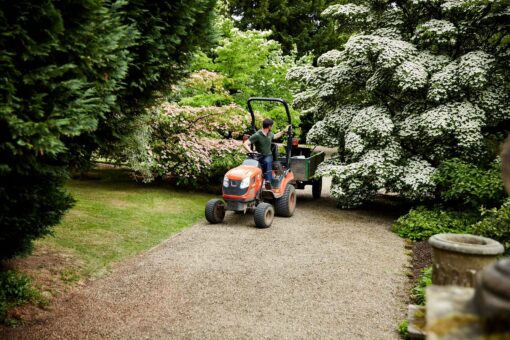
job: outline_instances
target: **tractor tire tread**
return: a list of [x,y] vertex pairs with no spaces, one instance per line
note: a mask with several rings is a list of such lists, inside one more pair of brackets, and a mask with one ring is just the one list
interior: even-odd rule
[[206,219],[209,223],[214,224],[221,223],[223,220],[225,215],[225,211],[223,208],[223,213],[217,214],[216,213],[216,209],[218,204],[224,205],[223,201],[219,199],[212,199],[207,202],[205,210],[205,215]]
[[276,215],[279,216],[286,217],[290,217],[294,214],[295,207],[294,205],[294,209],[290,209],[289,204],[289,200],[293,192],[295,196],[295,188],[292,184],[287,184],[284,194],[279,198],[276,200],[275,205]]
[[259,204],[258,204],[256,208],[255,207],[254,218],[255,224],[257,228],[267,228],[271,226],[273,220],[271,220],[268,224],[266,220],[266,215],[267,209],[272,209],[273,211],[273,218],[274,216],[274,209],[272,205],[268,203],[263,202]]

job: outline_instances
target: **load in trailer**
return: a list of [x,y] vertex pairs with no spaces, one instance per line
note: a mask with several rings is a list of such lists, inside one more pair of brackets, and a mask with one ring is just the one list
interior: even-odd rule
[[257,131],[254,112],[251,103],[255,101],[274,102],[282,104],[285,109],[289,126],[286,132],[287,136],[287,142],[285,148],[285,156],[279,156],[277,144],[272,143],[271,147],[273,162],[272,166],[270,179],[265,183],[264,173],[260,162],[262,155],[256,152],[248,152],[246,160],[239,166],[228,171],[224,176],[222,189],[223,199],[212,199],[206,204],[205,215],[207,220],[211,223],[221,223],[227,210],[241,213],[254,212],[255,225],[259,228],[266,228],[271,226],[275,215],[285,217],[292,217],[296,207],[296,189],[303,189],[307,184],[311,184],[314,198],[319,198],[322,185],[321,179],[313,179],[314,173],[319,163],[324,160],[324,153],[313,153],[310,148],[300,147],[296,144],[297,140],[293,138],[291,116],[287,102],[278,98],[271,98],[253,97],[248,100],[248,109],[251,115],[253,133]]

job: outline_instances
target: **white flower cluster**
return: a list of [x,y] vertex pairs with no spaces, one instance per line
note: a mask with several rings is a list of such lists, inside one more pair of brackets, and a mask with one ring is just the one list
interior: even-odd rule
[[453,46],[456,42],[458,31],[456,27],[450,21],[433,19],[418,26],[415,31],[415,35],[412,39],[421,46],[440,45],[449,45]]
[[317,62],[319,66],[329,67],[334,66],[345,60],[345,53],[342,51],[336,50],[332,50],[323,54],[318,58]]
[[440,102],[445,101],[450,98],[459,96],[461,92],[461,88],[458,82],[458,69],[457,62],[452,62],[446,66],[438,72],[432,75],[430,81],[430,86],[429,90],[427,94],[427,100],[435,102]]
[[383,27],[385,28],[380,28],[373,31],[372,35],[383,37],[400,40],[402,39],[401,33],[398,27]]
[[370,13],[370,9],[366,5],[348,4],[338,4],[327,7],[327,9],[322,12],[322,15],[326,17],[332,17],[338,19],[345,19],[351,21],[363,19]]
[[488,86],[485,90],[478,92],[476,96],[471,101],[486,113],[486,123],[490,126],[495,126],[499,123],[509,119],[510,115],[510,92],[502,86],[498,87],[492,86]]
[[[411,0],[410,3],[414,5],[437,5],[442,3],[446,0]],[[455,1],[457,0],[452,0]]]
[[324,118],[315,124],[307,134],[307,142],[322,145],[333,147],[338,146],[338,141],[342,138],[342,134],[347,130],[353,118],[361,108],[358,106],[343,106],[337,110],[326,114]]
[[439,54],[433,54],[426,50],[419,52],[414,58],[410,58],[411,61],[422,64],[424,66],[428,73],[432,74],[438,72],[451,62],[451,60],[448,56]]
[[459,81],[461,85],[471,91],[485,88],[489,82],[490,74],[493,69],[494,57],[491,55],[482,51],[473,51],[461,56],[459,59],[458,69]]
[[443,0],[441,6],[441,10],[446,14],[460,14],[460,15],[471,12],[474,10],[482,10],[488,2],[495,2],[495,0],[482,1],[464,0]]
[[299,107],[304,109],[307,108],[310,110],[314,110],[314,104],[316,101],[316,97],[317,91],[313,90],[305,90],[305,91],[297,93],[294,97],[294,101],[293,102],[294,106]]
[[419,62],[409,61],[405,61],[396,68],[393,76],[394,80],[398,85],[402,92],[414,91],[423,89],[427,86],[428,80],[429,75],[425,66]]
[[494,62],[494,57],[482,51],[473,51],[462,56],[457,60],[453,61],[431,76],[430,82],[431,82],[429,91],[426,98],[435,102],[443,102],[447,100],[464,97],[466,93],[483,89],[488,85]]
[[373,35],[360,35],[358,36],[352,36],[345,45],[346,55],[351,58],[375,62],[375,66],[384,69],[393,68],[409,58],[417,54],[417,50],[412,44],[405,41]]
[[407,198],[411,200],[420,200],[433,197],[433,194],[435,187],[432,177],[436,170],[429,162],[420,159],[415,156],[407,161],[405,165],[401,167],[400,175],[396,183],[394,190],[403,194]]
[[[333,50],[318,58],[318,67],[297,68],[291,71],[287,78],[301,83],[303,91],[296,95],[294,105],[315,118],[316,122],[307,135],[307,142],[337,147],[339,156],[320,165],[319,174],[333,176],[331,193],[343,207],[353,207],[367,201],[381,189],[395,191],[412,200],[430,199],[436,189],[432,179],[436,166],[448,158],[459,157],[468,161],[480,160],[488,151],[485,143],[486,131],[507,126],[510,121],[510,92],[506,86],[509,77],[503,63],[499,62],[494,51],[483,51],[484,45],[466,41],[467,23],[459,13],[480,10],[480,5],[470,0],[404,0],[404,7],[421,15],[411,19],[417,23],[410,30],[403,19],[405,15],[398,6],[387,6],[384,11],[379,0],[357,1],[355,5],[334,5],[324,13],[342,19],[342,25],[358,24],[361,19],[365,20],[365,26],[358,26],[359,35],[352,35],[342,50]],[[458,48],[464,43],[468,45],[467,52]]]
[[[421,114],[408,117],[400,124],[399,135],[400,139],[406,139],[411,140],[415,143],[421,143],[421,147],[426,147],[429,151],[428,157],[436,161],[439,161],[448,157],[454,147],[457,153],[464,156],[467,160],[479,155],[481,151],[483,140],[482,130],[485,120],[485,114],[481,109],[467,101],[443,104],[421,113]],[[444,143],[447,141],[451,143]]]
[[364,108],[358,111],[356,115],[352,119],[351,123],[348,127],[347,130],[355,133],[370,141],[378,141],[387,139],[391,136],[394,126],[388,111],[386,108],[375,106],[369,106],[371,107]]
[[399,177],[401,170],[395,163],[401,156],[401,149],[397,143],[391,142],[386,147],[379,149],[370,149],[349,162],[340,162],[338,158],[327,161],[321,164],[318,171],[318,176],[333,176],[332,189],[332,194],[339,202],[342,207],[348,208],[357,206],[375,195],[378,189],[386,186],[391,179]]

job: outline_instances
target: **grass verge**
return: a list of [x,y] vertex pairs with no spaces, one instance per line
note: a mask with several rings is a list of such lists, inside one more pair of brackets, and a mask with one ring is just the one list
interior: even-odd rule
[[[212,195],[177,190],[169,187],[154,185],[145,185],[134,183],[122,170],[96,170],[94,175],[98,175],[99,179],[77,180],[70,181],[68,188],[77,202],[74,208],[67,213],[60,225],[55,227],[53,235],[37,242],[54,249],[63,249],[77,255],[83,264],[79,274],[88,277],[103,274],[110,264],[126,257],[136,255],[158,244],[163,240],[195,223],[203,217],[205,204]],[[67,279],[71,279],[75,276],[72,272],[62,274]]]
[[[23,258],[11,260],[2,264],[4,268],[0,275],[7,275],[17,283],[13,286],[23,286],[19,296],[15,294],[4,300],[4,310],[30,302],[35,305],[36,297],[41,292],[48,296],[59,295],[70,287],[87,279],[100,276],[107,272],[112,264],[125,258],[142,253],[203,218],[205,204],[213,195],[180,190],[164,185],[153,185],[135,183],[123,170],[102,169],[95,170],[90,174],[93,179],[76,179],[70,180],[67,187],[77,203],[65,216],[59,225],[53,229],[53,235],[46,237],[35,242],[33,255]],[[33,279],[34,285],[30,283],[29,277]],[[14,314],[27,316],[23,312]]]

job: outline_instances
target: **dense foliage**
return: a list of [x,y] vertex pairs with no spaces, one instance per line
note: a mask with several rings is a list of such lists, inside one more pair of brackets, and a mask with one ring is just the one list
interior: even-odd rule
[[469,230],[471,233],[491,238],[497,240],[502,243],[505,248],[506,254],[510,254],[510,201],[506,201],[500,208],[483,209],[481,214],[482,218],[479,222],[473,225]]
[[295,98],[295,106],[314,116],[316,123],[307,136],[311,142],[338,147],[339,155],[322,165],[321,174],[333,176],[332,193],[343,207],[357,206],[369,200],[381,189],[393,191],[414,202],[434,198],[436,186],[434,175],[438,166],[448,159],[454,158],[485,167],[496,158],[496,146],[502,139],[510,121],[508,82],[509,43],[508,12],[504,1],[470,1],[427,0],[389,1],[371,0],[329,7],[322,15],[336,18],[344,31],[359,32],[350,37],[342,50],[333,50],[319,57],[319,67],[294,68],[287,77],[302,83],[302,90]]
[[456,211],[439,207],[433,208],[429,208],[421,206],[411,210],[409,213],[399,218],[393,226],[395,232],[397,232],[401,237],[416,241],[428,239],[432,235],[440,233],[466,233],[488,237],[498,241],[505,247],[506,253],[510,253],[510,202],[507,201],[497,208],[486,209],[482,208],[480,213],[473,211]]
[[48,233],[50,226],[56,224],[65,210],[72,204],[72,200],[62,188],[70,164],[87,158],[99,146],[105,147],[123,133],[123,129],[136,113],[153,100],[157,91],[163,91],[182,74],[183,68],[195,46],[207,33],[214,0],[196,0],[183,3],[171,1],[148,2],[140,1],[45,1],[36,3],[24,0],[0,4],[0,47],[2,51],[0,67],[3,76],[0,82],[2,101],[0,109],[0,258],[7,257],[28,249],[31,240]]
[[400,217],[394,225],[394,229],[400,236],[413,240],[423,240],[435,234],[448,232],[453,233],[470,233],[492,238],[502,243],[508,252],[510,248],[510,206],[504,191],[501,175],[501,164],[496,162],[489,165],[489,169],[482,169],[457,159],[452,159],[442,163],[435,174],[434,179],[438,184],[439,195],[434,207],[430,208],[422,206],[412,210],[406,215]]
[[456,159],[452,159],[442,163],[439,167],[433,178],[438,187],[440,201],[450,206],[454,206],[464,209],[477,209],[481,206],[492,207],[500,205],[507,195],[504,190],[503,182],[501,176],[501,166],[500,162],[493,162],[488,165],[488,169],[478,167],[472,164]]
[[[77,149],[89,159],[91,152],[99,148],[104,155],[110,152],[109,147],[129,131],[131,120],[142,113],[146,107],[150,106],[164,94],[168,92],[171,85],[175,83],[188,73],[189,64],[193,54],[200,46],[210,46],[211,30],[214,17],[214,8],[216,0],[168,1],[157,1],[132,0],[128,1],[118,1],[122,6],[121,21],[132,28],[132,32],[123,30],[122,35],[133,38],[133,34],[137,37],[134,44],[125,52],[130,60],[121,86],[117,86],[111,94],[116,97],[116,105],[107,116],[101,117],[98,128],[93,134],[86,136],[82,135],[78,142],[73,145],[71,149]],[[109,82],[110,76],[108,71],[104,71],[103,75]]]
[[476,222],[479,218],[478,214],[470,212],[461,212],[450,210],[444,210],[439,208],[429,209],[423,206],[419,206],[397,220],[393,227],[395,232],[404,238],[416,241],[428,239],[431,235],[442,233],[463,233],[467,232],[472,224]]
[[256,1],[248,0],[226,0],[230,14],[237,18],[236,25],[242,29],[270,30],[272,39],[276,40],[282,44],[285,53],[289,53],[297,47],[300,56],[310,52],[317,56],[337,46],[340,41],[339,36],[335,31],[334,22],[329,18],[321,16],[321,12],[331,4],[341,2],[332,0],[311,1],[303,0],[260,0]]
[[409,334],[408,329],[409,323],[407,319],[405,319],[401,321],[398,327],[398,331],[402,339],[409,339]]

